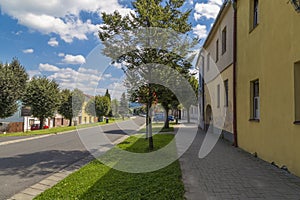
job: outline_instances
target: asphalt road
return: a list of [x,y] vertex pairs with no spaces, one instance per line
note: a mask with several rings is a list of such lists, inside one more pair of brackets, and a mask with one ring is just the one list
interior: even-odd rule
[[85,144],[82,136],[83,134],[85,139],[91,137],[95,144],[96,143],[93,137],[98,136],[100,132],[104,133],[105,137],[112,142],[113,142],[125,135],[129,135],[133,133],[144,124],[145,118],[138,117],[138,118],[128,121],[120,122],[116,124],[110,124],[105,126],[89,128],[78,131],[80,132],[75,131],[63,134],[56,135],[52,135],[48,137],[4,145],[0,145],[0,199],[6,199],[40,181],[54,173],[59,171],[64,168],[91,154]]

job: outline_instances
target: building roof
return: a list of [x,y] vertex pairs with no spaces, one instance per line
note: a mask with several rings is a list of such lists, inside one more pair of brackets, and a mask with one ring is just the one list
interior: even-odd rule
[[225,13],[225,8],[228,8],[229,5],[231,5],[231,1],[229,0],[225,0],[223,3],[223,4],[220,9],[220,10],[212,27],[203,45],[203,47],[207,46],[212,36],[215,31],[215,30],[221,19],[221,16],[222,18],[224,11]]

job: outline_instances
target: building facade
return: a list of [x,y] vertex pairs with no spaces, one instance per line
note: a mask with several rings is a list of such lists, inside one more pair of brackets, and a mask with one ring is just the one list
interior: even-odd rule
[[200,72],[199,81],[200,79],[199,89],[200,125],[203,128],[213,127],[222,131],[222,135],[228,140],[234,142],[233,131],[233,46],[234,10],[230,1],[225,1],[209,34],[200,53],[200,57],[197,62]]
[[236,5],[237,11],[237,123],[237,128],[239,147],[251,153],[257,153],[257,156],[269,162],[275,162],[279,167],[285,166],[293,173],[300,175],[300,93],[300,13],[296,11],[290,2],[279,0],[265,1],[267,0],[238,0]]

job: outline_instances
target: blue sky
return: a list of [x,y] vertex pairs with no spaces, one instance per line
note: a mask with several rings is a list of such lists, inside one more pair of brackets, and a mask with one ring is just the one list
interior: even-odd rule
[[[77,87],[84,90],[87,93],[93,94],[98,85],[103,85],[102,89],[97,92],[102,93],[107,88],[114,90],[121,87],[120,78],[122,74],[121,70],[117,67],[109,66],[110,61],[106,58],[100,55],[101,45],[97,35],[98,27],[102,23],[100,15],[101,12],[112,12],[117,9],[123,16],[132,11],[130,0],[51,0],[46,1],[32,0],[0,0],[0,7],[1,11],[0,20],[0,62],[10,62],[14,56],[19,59],[21,63],[26,69],[30,76],[37,75],[44,75],[54,79],[59,82],[62,88],[72,88]],[[197,35],[204,40],[212,25],[222,3],[222,0],[187,0],[183,8],[193,10],[190,20],[193,27],[192,35]],[[101,75],[101,81],[98,80]]]

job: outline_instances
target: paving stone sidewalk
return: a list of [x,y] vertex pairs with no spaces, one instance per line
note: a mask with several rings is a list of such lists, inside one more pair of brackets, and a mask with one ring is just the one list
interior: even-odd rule
[[183,179],[186,192],[185,197],[192,200],[213,199],[268,199],[272,200],[279,199],[285,200],[294,199],[300,200],[300,178],[286,172],[238,148],[232,147],[230,143],[220,139],[217,144],[209,155],[203,159],[198,159],[198,153],[205,135],[204,131],[199,131],[193,143],[180,159],[180,163],[183,175]]

